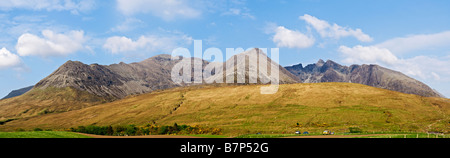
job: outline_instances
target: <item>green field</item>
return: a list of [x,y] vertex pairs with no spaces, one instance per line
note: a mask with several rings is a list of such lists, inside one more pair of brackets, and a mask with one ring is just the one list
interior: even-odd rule
[[0,132],[0,138],[91,138],[91,137],[75,133],[71,132],[57,131],[29,131],[25,132]]
[[360,138],[450,138],[450,135],[446,134],[436,134],[418,133],[397,133],[399,134],[392,133],[394,134],[389,134],[376,136],[362,137]]
[[[409,132],[405,133],[399,132],[371,132],[369,133],[336,133],[334,138],[450,138],[450,135],[446,134],[435,134],[419,133]],[[233,138],[277,138],[303,136],[325,136],[319,133],[313,133],[308,135],[300,134],[249,134],[241,135]],[[375,135],[373,136],[360,136],[362,135]],[[348,136],[346,137],[339,137],[341,136]],[[354,137],[350,136],[354,135]]]
[[[88,136],[87,136],[76,133],[71,132],[57,131],[27,131],[25,132],[0,132],[0,138],[93,138]],[[384,133],[380,133],[374,132],[376,133],[349,133],[345,134],[341,133],[337,133],[336,135],[355,135],[378,134],[385,134],[383,135],[372,136],[364,137],[356,137],[359,138],[450,138],[450,135],[437,134],[417,133],[400,133],[394,132]],[[320,136],[320,133],[312,133],[307,135],[300,134],[247,134],[238,136],[232,138],[277,138],[297,136]],[[192,136],[208,138],[227,138],[227,136],[221,135],[185,135],[188,136]]]

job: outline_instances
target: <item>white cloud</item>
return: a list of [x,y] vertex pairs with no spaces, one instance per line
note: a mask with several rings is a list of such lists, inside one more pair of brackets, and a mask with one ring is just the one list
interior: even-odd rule
[[392,66],[393,69],[400,71],[408,75],[414,76],[426,80],[441,80],[450,81],[450,59],[434,57],[424,56],[416,56],[416,57],[405,59],[399,59],[401,60],[397,64]]
[[423,80],[443,80],[450,81],[450,57],[445,58],[441,58],[425,56],[418,56],[410,58],[402,59],[398,58],[389,50],[385,48],[380,48],[376,46],[362,46],[358,45],[351,48],[344,46],[340,46],[338,50],[344,57],[343,62],[349,64],[376,64],[395,70],[399,71],[407,75],[417,77]]
[[383,64],[391,65],[395,64],[398,60],[398,58],[394,55],[387,49],[383,48],[379,48],[374,46],[364,46],[358,45],[351,48],[350,48],[346,46],[340,46],[338,50],[340,52],[345,56],[345,58],[343,62],[351,64],[376,63],[375,64],[385,63]]
[[439,75],[434,72],[431,72],[432,77],[436,80],[440,80],[441,79]]
[[152,35],[150,36],[141,36],[138,40],[133,40],[127,37],[121,36],[123,37],[115,36],[108,38],[103,46],[103,48],[109,51],[114,54],[123,53],[135,52],[139,51],[147,53],[151,53],[160,51],[161,52],[166,52],[166,53],[170,52],[175,48],[180,46],[189,45],[192,43],[192,38],[185,35],[177,36],[156,36]]
[[352,36],[362,42],[372,42],[373,40],[370,36],[364,33],[363,33],[361,29],[356,29],[356,30],[349,28],[343,27],[336,24],[331,25],[331,24],[326,21],[322,20],[319,19],[313,16],[306,14],[304,15],[299,17],[300,19],[305,21],[315,29],[321,36],[321,37],[325,37],[337,39],[344,37]]
[[2,0],[0,4],[0,10],[24,9],[38,10],[57,11],[69,11],[73,14],[78,14],[80,11],[83,12],[91,10],[94,8],[95,2],[94,0]]
[[124,22],[117,26],[111,29],[111,31],[116,32],[123,32],[130,31],[143,26],[144,24],[144,22],[138,19],[134,18],[127,18]]
[[4,48],[0,49],[0,69],[8,68],[9,67],[13,67],[17,66],[21,64],[21,61],[18,55],[11,53],[10,51],[3,47]]
[[450,56],[438,57],[430,55],[426,56],[421,55],[405,58],[397,58],[398,55],[415,51],[427,50],[435,53],[441,51],[446,52],[450,45],[447,41],[450,41],[450,31],[439,32],[441,33],[415,35],[404,37],[394,38],[372,46],[360,46],[360,45],[350,48],[342,45],[338,50],[344,57],[343,62],[351,64],[363,64],[361,63],[378,64],[399,71],[411,76],[417,77],[424,80],[446,81],[450,81]]
[[450,37],[450,31],[439,32],[441,33],[430,34],[412,35],[412,36],[396,38],[391,39],[376,45],[378,47],[382,48],[386,48],[392,51],[392,52],[396,54],[400,54],[414,51],[418,50],[422,50],[439,48],[443,47],[450,48],[450,43],[449,45]]
[[42,38],[38,36],[32,34],[26,33],[21,35],[18,40],[16,47],[17,53],[21,56],[39,56],[43,57],[52,56],[63,56],[71,54],[83,49],[84,49],[83,44],[86,40],[86,38],[83,31],[71,31],[65,34],[60,33],[56,33],[50,30],[42,30]]
[[165,20],[172,20],[176,18],[193,18],[197,17],[201,15],[201,11],[199,9],[195,9],[191,6],[192,2],[185,0],[167,0],[163,1],[159,0],[117,0],[117,9],[122,13],[126,15],[133,15],[139,13],[147,14],[148,12],[154,16],[159,17]]
[[306,35],[300,32],[287,29],[283,26],[279,26],[274,29],[275,34],[273,37],[273,42],[277,43],[277,47],[299,48],[306,48],[310,47],[314,44],[315,40],[314,38]]
[[236,8],[229,8],[229,9],[221,14],[222,15],[227,15],[240,16],[244,18],[245,18],[254,19],[252,20],[256,19],[255,16],[249,13],[249,9],[247,8],[240,9]]

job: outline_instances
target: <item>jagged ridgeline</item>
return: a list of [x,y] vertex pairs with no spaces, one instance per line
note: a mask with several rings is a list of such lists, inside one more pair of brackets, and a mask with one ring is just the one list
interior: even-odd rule
[[425,84],[408,76],[407,76],[400,72],[392,70],[376,65],[359,65],[343,66],[330,60],[326,61],[320,60],[317,63],[308,65],[304,67],[300,64],[292,66],[284,67],[290,72],[298,77],[302,83],[338,82],[358,83],[370,86],[391,90],[410,94],[414,94],[427,97],[443,97],[437,92]]
[[[155,90],[173,88],[173,87],[189,85],[190,84],[177,84],[172,81],[171,77],[171,73],[173,66],[183,59],[176,60],[172,60],[170,55],[162,54],[140,62],[128,64],[123,63],[108,65],[107,66],[95,64],[87,65],[77,61],[69,61],[64,64],[54,72],[36,84],[34,88],[44,89],[48,87],[55,87],[59,88],[68,87],[72,87],[76,89],[100,96],[109,96],[117,98],[123,98],[129,95],[147,93]],[[234,56],[232,58],[243,56],[250,53],[262,54],[262,60],[267,60],[267,64],[276,64],[280,70],[280,83],[298,83],[299,81],[295,76],[279,65],[268,58],[263,52],[258,49],[254,49]],[[234,64],[228,65],[224,63],[210,63],[206,60],[202,60],[202,69],[197,72],[203,73],[205,67],[210,64],[223,64],[223,79],[225,82],[226,76],[244,76],[247,78],[246,83],[248,82],[249,71],[257,71],[257,69],[246,69],[243,75],[235,69],[239,63],[235,59]],[[193,68],[192,76],[198,75]],[[230,69],[230,65],[236,67]],[[249,62],[247,57],[246,63]],[[233,70],[231,71],[224,71],[226,70]],[[213,78],[217,76],[210,76]]]
[[[172,81],[171,76],[172,67],[181,60],[171,60],[171,56],[166,54],[161,54],[142,61],[128,64],[122,62],[118,64],[106,65],[93,64],[89,65],[76,61],[68,61],[47,77],[43,79],[34,86],[34,88],[44,89],[48,87],[54,87],[59,88],[70,87],[99,96],[104,97],[123,98],[129,95],[147,93],[155,90],[171,88],[179,86],[184,86],[190,84],[177,84]],[[429,97],[444,97],[425,84],[399,72],[376,65],[359,65],[343,66],[330,60],[326,61],[320,60],[317,63],[308,65],[304,67],[300,64],[283,68],[269,58],[259,49],[254,49],[249,51],[238,54],[232,57],[234,59],[238,57],[246,56],[244,62],[246,67],[244,72],[236,70],[237,65],[241,65],[237,60],[233,60],[234,64],[228,64],[220,62],[212,63],[202,60],[201,72],[205,71],[206,65],[211,65],[215,64],[223,66],[223,81],[230,76],[234,76],[236,81],[239,76],[245,77],[245,83],[248,83],[251,74],[259,68],[249,68],[248,54],[253,53],[262,54],[267,59],[268,67],[270,71],[270,64],[275,64],[279,66],[280,78],[280,84],[299,83],[342,82],[358,83],[375,87],[387,89],[405,93]],[[218,75],[207,78],[203,80],[216,80]],[[21,90],[16,96],[20,95],[29,90],[30,88]],[[230,62],[229,58],[226,62]],[[193,72],[197,70],[192,69]]]
[[[171,72],[173,67],[184,58],[173,60],[171,55],[161,54],[142,61],[128,64],[122,62],[118,64],[106,65],[93,64],[89,65],[76,61],[68,61],[51,74],[37,83],[32,90],[28,92],[29,94],[2,100],[0,103],[0,118],[6,118],[30,116],[40,113],[58,112],[71,110],[124,98],[131,95],[147,93],[157,90],[190,85],[191,84],[178,84],[173,82],[171,78]],[[257,74],[260,68],[252,68],[248,56],[253,53],[258,56],[257,65],[263,60],[267,60],[267,71],[274,65],[279,68],[279,84],[306,83],[333,82],[343,82],[358,83],[371,86],[400,92],[428,97],[441,97],[438,93],[423,83],[396,71],[390,70],[377,65],[360,65],[342,66],[330,60],[326,61],[320,60],[317,63],[308,65],[304,67],[300,64],[283,68],[266,56],[266,54],[259,49],[253,49],[236,55],[224,62],[211,63],[205,60],[201,60],[202,64],[201,70],[192,69],[192,78],[199,74],[193,72],[197,71],[204,72],[207,65],[217,64],[223,66],[222,79],[225,83],[227,78],[233,76],[235,84],[239,77],[245,77],[245,83],[249,83],[250,74]],[[79,95],[54,95],[59,93],[70,94],[83,94],[84,98],[75,98]],[[245,70],[240,72],[237,68],[237,65],[245,65]],[[219,75],[215,75],[203,80],[216,80]],[[29,98],[36,98],[41,100],[34,100]],[[258,83],[261,78],[258,74]],[[46,97],[49,101],[44,101]],[[237,60],[238,58],[246,60]]]
[[446,132],[450,130],[448,125],[450,110],[450,100],[442,98],[424,97],[392,91],[354,83],[345,83],[330,82],[322,83],[281,84],[276,94],[261,94],[259,88],[265,85],[198,86],[180,87],[167,90],[132,96],[119,100],[68,112],[50,113],[10,121],[0,126],[0,130],[14,130],[20,128],[27,130],[31,130],[35,128],[48,129],[66,129],[74,127],[94,125],[98,126],[121,125],[144,125],[148,124],[167,125],[173,125],[174,123],[219,128],[223,129],[223,134],[230,135],[237,135],[251,133],[292,133],[297,130],[319,132],[325,128],[338,132],[348,132],[348,127],[358,127],[365,131],[427,131]]

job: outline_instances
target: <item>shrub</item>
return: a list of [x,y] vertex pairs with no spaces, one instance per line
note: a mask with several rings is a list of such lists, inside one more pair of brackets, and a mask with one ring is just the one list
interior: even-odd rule
[[118,136],[121,135],[125,135],[126,128],[123,126],[119,126],[121,125],[117,126],[114,126],[113,128],[114,134],[112,134]]
[[113,130],[112,126],[108,126],[106,130],[106,135],[113,135],[114,134],[114,130]]
[[349,127],[350,133],[362,133],[362,130],[360,128],[356,127]]
[[218,135],[222,134],[222,128],[204,128],[197,125],[193,126],[183,125],[179,125],[175,123],[173,126],[160,126],[152,125],[140,126],[138,127],[134,125],[130,125],[122,126],[124,125],[110,126],[97,126],[91,125],[86,127],[84,126],[80,126],[77,128],[72,128],[68,129],[69,131],[76,132],[93,134],[100,135],[114,135],[118,136],[129,135],[139,135],[162,134],[209,134]]
[[78,126],[77,130],[76,128],[75,131],[75,132],[86,133],[87,133],[86,128],[83,126]]
[[137,129],[135,126],[136,125],[128,125],[126,128],[126,134],[129,135],[136,135]]
[[44,131],[40,128],[34,128],[33,131]]
[[158,133],[159,134],[167,134],[169,130],[168,127],[169,126],[163,126],[159,128]]

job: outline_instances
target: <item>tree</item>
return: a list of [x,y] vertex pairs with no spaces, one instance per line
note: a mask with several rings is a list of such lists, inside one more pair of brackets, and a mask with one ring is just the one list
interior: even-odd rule
[[111,125],[107,127],[106,131],[106,135],[113,135],[114,133],[114,131]]
[[173,131],[175,131],[175,133],[179,131],[179,129],[177,123],[174,123],[173,127]]
[[158,134],[167,134],[169,129],[168,130],[168,126],[163,126],[158,129]]

